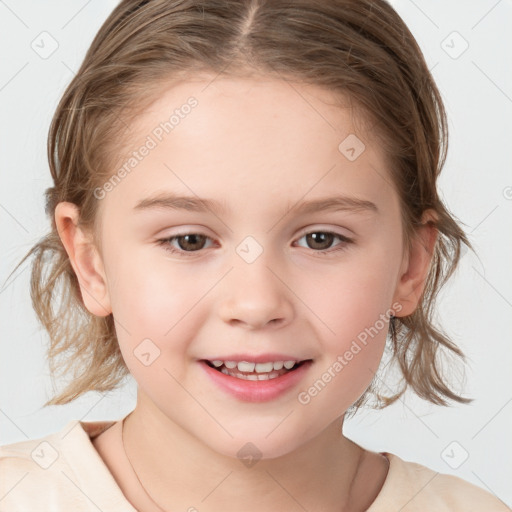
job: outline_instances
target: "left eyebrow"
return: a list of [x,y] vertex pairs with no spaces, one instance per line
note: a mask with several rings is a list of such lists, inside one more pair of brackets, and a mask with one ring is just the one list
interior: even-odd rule
[[[168,193],[163,193],[158,195],[146,198],[137,203],[133,210],[140,211],[155,209],[163,209],[182,210],[201,213],[210,211],[218,215],[226,214],[227,209],[225,204],[215,200],[200,198],[192,196],[180,196]],[[308,214],[323,211],[342,211],[361,212],[380,213],[376,204],[370,201],[350,196],[333,196],[307,201],[300,202],[290,210],[302,214]]]
[[363,212],[379,213],[377,205],[370,201],[350,196],[333,196],[299,203],[297,206],[290,210],[305,214],[313,213],[321,211],[340,211]]

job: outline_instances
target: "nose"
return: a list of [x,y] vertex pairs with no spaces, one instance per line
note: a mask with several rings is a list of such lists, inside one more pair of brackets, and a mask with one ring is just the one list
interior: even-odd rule
[[240,261],[225,278],[220,291],[221,295],[219,313],[223,321],[234,326],[238,326],[251,330],[261,329],[268,326],[274,328],[283,327],[292,321],[294,313],[292,300],[293,294],[285,279],[275,267],[270,266],[268,260],[262,257],[250,264]]

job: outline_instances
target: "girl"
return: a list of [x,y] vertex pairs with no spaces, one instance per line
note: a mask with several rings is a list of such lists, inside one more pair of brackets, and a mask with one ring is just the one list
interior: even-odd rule
[[[104,23],[59,105],[50,130],[48,153],[54,185],[45,194],[53,230],[25,256],[34,255],[32,286],[33,306],[51,338],[49,356],[55,370],[64,354],[75,379],[46,405],[66,404],[90,390],[110,391],[130,372],[138,384],[137,405],[126,417],[114,422],[70,422],[62,431],[39,439],[1,447],[0,510],[208,511],[243,510],[291,511],[508,510],[493,494],[453,476],[443,475],[389,453],[368,451],[342,434],[343,421],[374,397],[379,408],[398,400],[408,386],[432,404],[469,403],[450,388],[438,362],[441,347],[463,358],[462,352],[431,321],[436,293],[456,268],[466,236],[440,200],[435,185],[446,155],[446,121],[441,99],[416,42],[398,15],[383,1],[347,1],[123,0]],[[376,376],[388,340],[404,384],[390,395]]]

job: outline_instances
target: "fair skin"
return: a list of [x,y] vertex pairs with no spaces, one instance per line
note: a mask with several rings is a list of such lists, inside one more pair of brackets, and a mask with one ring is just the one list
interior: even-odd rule
[[[366,390],[379,365],[385,345],[388,323],[308,404],[298,402],[298,395],[315,383],[367,326],[373,326],[395,303],[401,306],[395,316],[410,315],[418,305],[436,237],[434,228],[421,228],[410,252],[404,251],[399,201],[376,138],[359,131],[351,110],[333,105],[333,97],[324,89],[272,79],[216,78],[212,75],[173,85],[134,123],[131,150],[138,149],[161,121],[193,95],[199,104],[118,184],[99,201],[101,251],[92,246],[89,234],[77,228],[78,211],[71,203],[59,203],[55,213],[57,227],[79,281],[85,306],[95,316],[113,315],[122,356],[138,385],[137,405],[125,423],[124,438],[126,451],[143,485],[162,509],[212,511],[348,511],[365,510],[376,497],[386,478],[388,463],[384,456],[365,450],[342,435],[343,414]],[[266,402],[248,402],[227,394],[208,379],[199,361],[237,353],[259,354],[276,351],[313,361],[298,385]],[[121,450],[119,422],[93,442],[128,499],[139,511],[159,510],[144,495]],[[165,192],[217,200],[226,208],[223,212],[158,209],[134,210],[140,200]],[[335,195],[353,197],[374,203],[377,209],[297,212],[299,203]],[[365,143],[365,150],[352,162],[337,147],[351,133]],[[142,340],[150,338],[161,354],[147,367],[133,353]],[[251,264],[241,257],[236,248],[249,235],[263,251]],[[244,466],[236,454],[248,441],[257,447],[262,458],[251,467]],[[181,238],[166,243],[180,253],[169,253],[157,240],[186,233],[206,236],[189,242]],[[311,233],[332,233],[354,240],[350,244],[335,236],[320,242],[304,235]]]

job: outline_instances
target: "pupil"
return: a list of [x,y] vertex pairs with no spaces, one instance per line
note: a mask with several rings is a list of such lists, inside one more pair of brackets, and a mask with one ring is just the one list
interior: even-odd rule
[[[328,233],[325,233],[319,232],[317,233],[312,233],[307,235],[309,238],[308,242],[313,241],[313,248],[325,249],[329,247],[331,244],[333,235]],[[314,244],[317,244],[320,243],[321,247],[315,247]],[[325,244],[326,239],[328,243],[325,246]],[[323,247],[322,245],[323,242]]]
[[[204,244],[204,238],[206,238],[202,235],[190,234],[192,235],[185,235],[181,236],[178,238],[179,244],[181,249],[185,250],[189,249],[190,250],[201,249]],[[203,240],[203,244],[199,247],[194,247],[194,245],[198,243],[196,239],[200,239],[202,238]],[[185,243],[182,242],[182,240],[185,240]],[[192,247],[189,246],[192,245]]]

